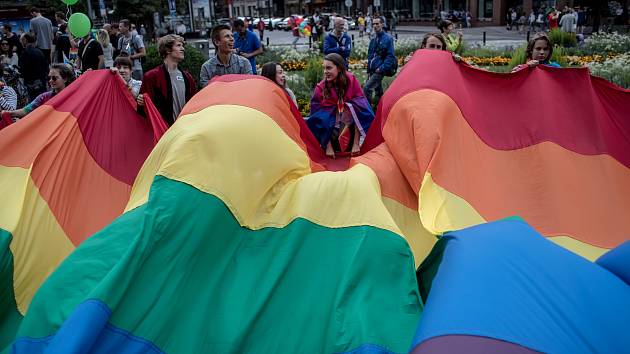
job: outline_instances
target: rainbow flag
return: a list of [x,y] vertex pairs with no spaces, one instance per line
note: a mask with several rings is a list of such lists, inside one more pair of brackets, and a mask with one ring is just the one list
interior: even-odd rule
[[155,138],[150,121],[136,114],[133,100],[120,79],[108,70],[86,73],[59,94],[21,120],[0,131],[0,193],[2,197],[0,217],[1,269],[2,294],[0,324],[0,343],[2,347],[10,342],[23,315],[27,312],[33,296],[48,275],[79,245],[88,237],[107,225],[122,213],[129,199],[133,182],[141,166],[153,147]]
[[[540,233],[561,245],[591,260],[630,238],[630,192],[630,91],[622,89],[602,79],[590,76],[587,68],[558,69],[542,65],[512,74],[492,73],[450,60],[449,53],[420,50],[404,68],[383,97],[363,148],[367,153],[359,159],[378,173],[384,195],[411,211],[418,211],[423,228],[435,235],[515,215],[520,216]],[[371,157],[376,151],[378,158]]]
[[627,325],[630,319],[630,241],[625,242],[593,263],[544,238],[522,220],[514,219],[492,222],[445,234],[419,269],[420,291],[426,304],[412,344],[412,354],[471,353],[506,353],[523,354],[546,353],[625,353],[630,347],[630,338],[627,334]]
[[188,103],[178,120],[163,136],[139,172],[126,211],[111,224],[87,240],[62,263],[37,292],[12,347],[15,352],[144,352],[159,353],[254,352],[398,353],[408,351],[422,307],[416,283],[414,257],[406,241],[382,203],[377,177],[367,166],[359,165],[342,172],[327,172],[308,156],[308,149],[300,136],[306,127],[283,90],[266,79],[252,76],[236,76],[215,80]]
[[[70,254],[37,292],[12,344],[14,352],[151,352],[155,353],[248,352],[400,353],[409,351],[424,308],[415,272],[443,234],[516,214],[544,236],[591,259],[626,240],[630,222],[623,217],[630,209],[630,191],[628,123],[622,119],[628,110],[628,92],[589,76],[585,70],[540,68],[504,75],[485,72],[453,61],[448,53],[421,50],[404,69],[385,95],[359,158],[330,160],[326,156],[283,89],[263,78],[252,76],[221,76],[189,101],[175,124],[166,132],[143,165],[123,213]],[[561,88],[579,87],[580,101]]]

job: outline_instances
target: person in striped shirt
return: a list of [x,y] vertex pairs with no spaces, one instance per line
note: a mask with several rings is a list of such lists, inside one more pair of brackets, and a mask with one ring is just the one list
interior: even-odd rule
[[0,78],[0,110],[4,111],[5,110],[9,111],[17,109],[17,95],[14,89],[6,84],[3,79]]

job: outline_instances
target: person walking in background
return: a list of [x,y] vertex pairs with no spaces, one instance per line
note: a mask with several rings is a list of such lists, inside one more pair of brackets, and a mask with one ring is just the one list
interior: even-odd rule
[[372,38],[373,29],[372,26],[372,17],[368,15],[365,19],[366,31],[367,34],[370,39]]
[[146,52],[143,40],[140,36],[134,35],[131,31],[131,24],[129,20],[124,19],[119,22],[119,28],[121,35],[118,41],[117,47],[121,54],[124,53],[132,60],[133,64],[132,76],[134,79],[142,81],[143,73],[141,59],[146,56]]
[[293,48],[297,50],[297,44],[300,38],[299,28],[298,26],[297,19],[295,16],[291,16],[291,17],[289,21],[289,25],[291,29],[292,33],[292,35],[294,38],[292,44]]
[[48,62],[40,49],[35,47],[36,37],[30,33],[24,33],[21,37],[21,42],[24,49],[18,61],[18,64],[28,92],[29,100],[33,100],[40,94],[46,90],[46,76],[48,72]]
[[551,31],[558,28],[558,21],[559,15],[555,8],[552,8],[552,9],[547,17],[549,25],[549,30]]
[[569,9],[567,14],[563,15],[559,22],[560,27],[563,32],[569,33],[575,35],[576,31],[577,23],[577,17],[573,9]]
[[244,57],[249,60],[253,74],[257,74],[256,67],[256,56],[263,53],[263,50],[259,38],[252,32],[247,29],[243,20],[238,19],[234,21],[234,47],[237,54]]
[[367,72],[368,76],[363,91],[369,103],[372,99],[372,92],[374,91],[376,95],[375,100],[375,105],[377,105],[383,93],[382,81],[385,76],[393,76],[397,67],[397,59],[394,53],[394,49],[393,38],[388,34],[383,31],[383,26],[379,18],[374,18],[373,24],[375,35],[370,42],[368,52],[368,65]]
[[359,29],[359,36],[360,38],[364,36],[365,32],[365,19],[361,13],[360,12],[358,19],[357,18],[357,22]]
[[262,42],[264,41],[264,37],[265,23],[262,18],[263,17],[259,17],[259,20],[257,24],[257,29],[259,33],[259,37],[261,43]]
[[352,42],[351,38],[348,34],[343,31],[345,24],[345,19],[338,17],[334,19],[334,27],[332,31],[325,37],[324,42],[324,53],[325,55],[333,53],[339,54],[343,58],[346,63],[346,69],[348,66],[348,59],[351,52],[352,46]]
[[30,25],[31,31],[35,34],[36,38],[36,47],[40,49],[44,55],[48,63],[50,64],[51,58],[51,50],[53,42],[53,33],[52,22],[48,19],[42,16],[40,11],[36,8],[32,8],[30,12],[33,17],[30,21]]

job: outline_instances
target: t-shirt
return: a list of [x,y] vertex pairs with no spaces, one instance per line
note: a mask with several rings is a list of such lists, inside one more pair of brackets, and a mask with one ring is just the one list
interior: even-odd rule
[[[241,37],[239,33],[237,32],[234,33],[234,48],[238,50],[242,53],[250,53],[260,48],[261,44],[258,36],[252,32],[248,30],[245,31],[245,36]],[[248,59],[252,68],[252,72],[255,76],[257,74],[256,69],[256,58],[254,57],[248,58]]]
[[173,97],[173,121],[175,121],[182,109],[185,104],[185,94],[186,84],[183,75],[181,71],[177,69],[169,72],[170,78]]
[[19,36],[14,33],[11,37],[6,36],[5,38],[9,41],[10,46],[14,48],[14,52],[17,53],[18,57],[21,55],[23,48],[20,42],[19,37]]
[[42,49],[51,49],[52,45],[53,37],[53,30],[51,21],[46,18],[42,16],[38,16],[30,20],[30,27],[32,31],[36,34],[37,38],[36,47]]
[[[141,37],[137,35],[135,36],[130,33],[128,37],[122,36],[119,39],[118,44],[118,48],[121,53],[125,52],[130,55],[136,54],[140,48],[145,48],[143,41]],[[132,70],[134,71],[138,70],[142,71],[141,59],[133,59],[133,66]]]
[[88,42],[82,41],[79,47],[79,54],[81,58],[81,70],[84,72],[89,69],[95,70],[99,70],[99,56],[104,54],[101,45],[94,39],[90,39]]

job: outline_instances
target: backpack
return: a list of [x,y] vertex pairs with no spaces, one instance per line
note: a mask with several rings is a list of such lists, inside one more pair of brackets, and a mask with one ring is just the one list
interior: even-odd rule
[[[126,52],[130,57],[131,53],[127,53],[127,51],[126,50],[122,48],[123,39],[126,37],[122,36],[118,39],[118,43],[117,48],[120,52],[121,53]],[[130,38],[129,43],[132,47],[134,54],[138,52],[138,49],[135,44],[136,35],[132,35],[131,40]],[[146,55],[140,58],[141,65],[142,63],[143,65],[146,61]],[[132,59],[132,63],[133,65],[133,61]]]

